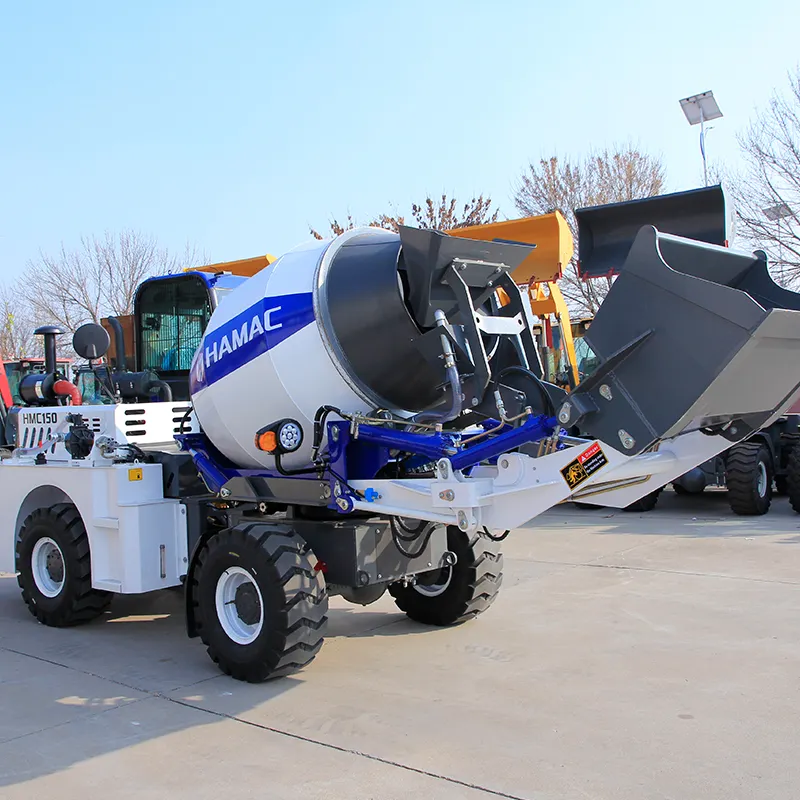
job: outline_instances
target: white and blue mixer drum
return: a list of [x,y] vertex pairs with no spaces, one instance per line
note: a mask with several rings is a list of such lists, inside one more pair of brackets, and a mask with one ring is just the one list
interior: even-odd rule
[[[232,291],[213,313],[191,370],[190,390],[197,417],[207,437],[226,456],[242,468],[274,468],[274,457],[256,447],[255,436],[262,427],[286,418],[297,421],[302,432],[302,445],[281,459],[285,467],[297,467],[310,463],[314,416],[322,405],[332,405],[346,412],[367,413],[381,408],[406,417],[442,402],[446,378],[439,335],[424,336],[435,328],[434,308],[455,312],[459,301],[440,278],[456,252],[493,262],[501,249],[510,270],[531,252],[528,247],[464,240],[404,227],[402,234],[375,228],[362,228],[345,232],[332,240],[314,241],[292,250]],[[519,319],[519,327],[529,332],[531,319]],[[436,263],[442,272],[433,279],[431,265]]]

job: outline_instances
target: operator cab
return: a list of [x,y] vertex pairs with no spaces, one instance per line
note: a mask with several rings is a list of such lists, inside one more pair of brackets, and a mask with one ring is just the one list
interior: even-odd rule
[[247,278],[226,272],[189,271],[146,279],[137,289],[132,315],[104,319],[103,324],[111,338],[112,346],[105,364],[98,363],[78,369],[77,383],[86,404],[114,404],[117,389],[123,402],[146,402],[151,399],[182,401],[189,400],[188,380],[191,363],[213,312],[229,293]]
[[247,279],[227,273],[211,274],[197,271],[151,278],[140,285],[134,301],[136,371],[152,370],[171,387],[173,400],[187,400],[189,396],[188,378],[192,360],[200,344],[212,312],[230,291]]

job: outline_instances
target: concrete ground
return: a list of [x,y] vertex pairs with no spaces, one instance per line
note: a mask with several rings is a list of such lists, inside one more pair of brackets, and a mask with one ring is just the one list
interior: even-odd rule
[[109,617],[80,629],[56,630],[37,625],[21,602],[14,577],[0,578],[0,797],[10,800],[52,797],[69,800],[106,795],[116,798],[397,798],[674,799],[795,798],[800,796],[800,520],[780,498],[765,518],[735,518],[721,493],[683,499],[665,491],[657,510],[643,515],[561,507],[508,538],[506,549],[506,579],[498,601],[484,617],[455,629],[429,630],[405,620],[387,597],[364,610],[333,600],[328,638],[317,660],[300,676],[253,687],[219,675],[198,641],[184,637],[180,595],[171,591],[140,598],[116,598]]

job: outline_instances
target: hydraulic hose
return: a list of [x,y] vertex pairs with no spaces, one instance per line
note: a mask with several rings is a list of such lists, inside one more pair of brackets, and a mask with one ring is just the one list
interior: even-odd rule
[[[451,343],[446,333],[440,335],[444,357],[446,377],[451,389],[452,397],[450,409],[444,412],[432,410],[428,411],[423,411],[411,418],[411,422],[432,422],[443,423],[455,420],[462,412],[462,396],[460,379]],[[435,315],[437,326],[444,328],[447,322],[444,312],[437,308]]]

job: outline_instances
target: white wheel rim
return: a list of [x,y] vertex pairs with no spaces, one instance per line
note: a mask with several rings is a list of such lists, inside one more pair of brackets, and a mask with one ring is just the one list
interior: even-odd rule
[[761,461],[758,466],[758,477],[757,490],[760,497],[764,497],[766,495],[767,491],[768,478],[766,465]]
[[[250,572],[240,567],[229,567],[218,579],[215,595],[215,601],[217,617],[223,630],[230,639],[239,645],[248,645],[258,637],[263,627],[264,615],[263,599],[258,585]],[[256,619],[251,620],[249,612],[244,620],[240,614],[244,612],[243,593],[250,593],[252,598],[253,590],[259,606],[255,612]],[[254,611],[248,607],[247,612]]]
[[32,570],[34,581],[39,591],[48,598],[56,597],[62,590],[65,582],[66,570],[63,554],[57,543],[49,537],[43,537],[36,542],[32,554]]
[[452,567],[447,567],[446,576],[444,580],[438,583],[432,584],[425,584],[415,583],[414,587],[417,592],[428,597],[435,597],[444,593],[451,583],[453,571]]

